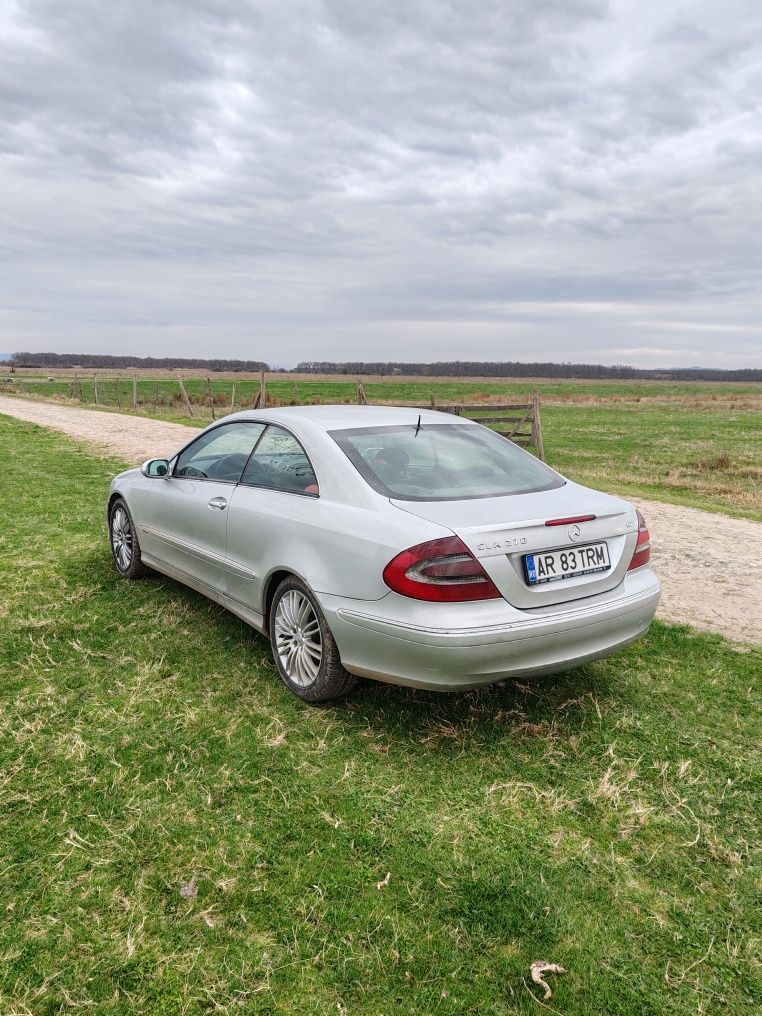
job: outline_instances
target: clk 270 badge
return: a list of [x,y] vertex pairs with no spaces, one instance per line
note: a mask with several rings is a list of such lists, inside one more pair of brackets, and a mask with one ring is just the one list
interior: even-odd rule
[[477,551],[484,551],[506,549],[513,546],[525,545],[529,542],[527,537],[518,537],[514,538],[507,538],[503,540],[491,540],[477,544]]

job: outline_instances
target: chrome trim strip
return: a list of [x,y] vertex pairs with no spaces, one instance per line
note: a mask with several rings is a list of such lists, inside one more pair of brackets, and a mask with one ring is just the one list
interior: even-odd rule
[[226,570],[236,575],[253,580],[256,576],[255,572],[241,564],[215,552],[205,550],[193,544],[182,541],[171,535],[152,527],[143,525],[141,530],[158,540],[178,549],[202,561],[211,561]]

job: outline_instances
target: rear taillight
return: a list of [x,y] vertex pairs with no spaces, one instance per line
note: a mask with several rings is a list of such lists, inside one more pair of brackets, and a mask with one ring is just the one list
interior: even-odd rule
[[440,602],[455,602],[499,598],[501,594],[479,563],[460,539],[454,536],[424,543],[410,548],[399,554],[388,563],[383,572],[384,581],[393,590],[403,595],[420,600]]
[[637,511],[638,529],[638,535],[635,550],[631,561],[627,570],[634,570],[650,562],[651,550],[650,535],[643,516],[640,511]]

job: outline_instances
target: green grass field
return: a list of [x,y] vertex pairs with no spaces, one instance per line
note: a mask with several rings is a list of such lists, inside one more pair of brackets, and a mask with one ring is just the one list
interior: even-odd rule
[[[760,650],[740,651],[716,637],[656,624],[646,639],[613,658],[539,683],[446,698],[366,683],[348,702],[320,710],[302,705],[279,684],[264,639],[202,597],[159,577],[129,585],[111,570],[103,516],[107,484],[120,463],[93,456],[59,435],[0,416],[3,482],[0,488],[0,779],[0,1013],[301,1014],[484,1016],[553,1012],[573,1016],[726,1013],[746,1016],[762,1003],[759,964],[760,926],[753,850],[759,842]],[[545,1007],[528,971],[535,959],[566,967]]]
[[[561,380],[526,380],[386,379],[376,381],[363,378],[365,395],[370,401],[411,402],[427,403],[433,394],[437,401],[454,402],[472,399],[528,398],[536,388],[542,397],[565,400],[622,398],[629,399],[741,399],[759,397],[760,385],[728,382],[696,382]],[[312,380],[284,375],[268,375],[267,396],[281,403],[303,403],[312,400],[323,402],[356,402],[356,380],[352,377]],[[51,375],[53,382],[44,374],[18,374],[10,386],[32,394],[64,397],[71,393],[72,375]],[[137,393],[140,401],[152,406],[158,392],[160,404],[170,402],[180,405],[180,391],[176,380],[167,378],[158,380],[139,374]],[[120,402],[126,405],[132,400],[132,377],[127,374],[120,378],[99,378],[99,399],[106,404]],[[236,400],[244,404],[255,397],[259,388],[259,379],[248,375],[236,379]],[[200,377],[183,378],[185,387],[192,400],[200,402],[208,396],[207,379]],[[230,378],[221,379],[210,375],[210,386],[215,397],[222,404],[230,399],[234,381]],[[95,380],[92,373],[78,375],[78,384],[84,401],[89,403],[95,400]]]
[[587,405],[547,406],[542,412],[547,460],[566,475],[585,484],[626,495],[645,497],[762,521],[762,405],[757,409],[736,408],[732,403],[693,408],[682,403],[624,402]]
[[[433,393],[437,402],[498,400],[525,400],[536,386],[543,400],[542,415],[547,461],[571,478],[612,492],[661,500],[762,521],[762,386],[707,383],[560,381],[528,382],[390,381],[364,383],[366,397],[372,401],[427,403]],[[355,402],[355,381],[308,381],[268,380],[268,397],[281,404],[311,402]],[[194,425],[211,422],[210,406],[196,403],[194,420],[187,419],[176,382],[140,380],[141,413]],[[24,393],[64,398],[71,382],[27,378],[14,383]],[[229,411],[232,381],[213,381],[217,417]],[[236,381],[236,408],[251,403],[258,389],[258,381]],[[122,411],[132,412],[132,382],[124,378],[119,402]],[[206,381],[193,377],[185,382],[192,399],[202,399]],[[116,407],[116,391],[101,380],[100,399]],[[93,378],[83,383],[84,404],[93,404]]]

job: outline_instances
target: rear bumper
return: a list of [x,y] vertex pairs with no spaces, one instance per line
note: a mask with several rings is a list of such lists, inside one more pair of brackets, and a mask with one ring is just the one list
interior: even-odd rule
[[572,604],[532,612],[517,610],[504,601],[454,605],[424,604],[393,594],[372,603],[320,596],[321,603],[347,669],[354,674],[398,684],[443,691],[457,691],[476,687],[509,677],[536,676],[564,671],[607,655],[643,636],[654,616],[661,594],[660,582],[649,567],[628,574],[615,591]]

